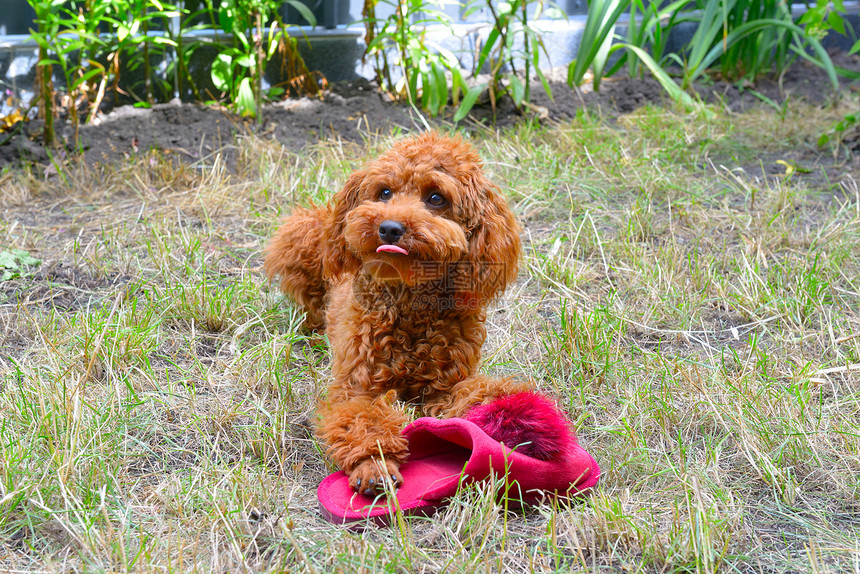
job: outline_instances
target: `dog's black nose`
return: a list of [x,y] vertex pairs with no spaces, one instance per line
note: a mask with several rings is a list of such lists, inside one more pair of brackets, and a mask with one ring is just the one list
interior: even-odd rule
[[378,232],[380,237],[383,242],[391,244],[396,244],[401,237],[405,234],[406,228],[401,223],[390,220],[384,220],[379,226]]

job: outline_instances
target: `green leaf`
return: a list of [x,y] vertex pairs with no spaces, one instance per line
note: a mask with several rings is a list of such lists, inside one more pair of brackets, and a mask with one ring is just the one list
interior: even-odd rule
[[236,99],[236,103],[239,113],[244,117],[256,117],[257,110],[253,92],[251,85],[251,79],[248,77],[244,77],[240,83],[239,86]]
[[432,102],[435,92],[431,85],[431,81],[427,72],[421,72],[420,75],[422,87],[421,96],[421,106],[425,109],[432,110]]
[[408,96],[410,102],[415,103],[418,101],[418,84],[419,74],[414,72],[409,76],[408,89]]
[[367,46],[366,51],[368,54],[372,54],[376,51],[384,47],[384,42],[390,37],[387,35],[377,35]]
[[513,74],[509,76],[510,86],[510,94],[516,106],[518,107],[523,103],[525,92],[525,87],[522,81],[517,76]]
[[438,53],[438,56],[442,64],[446,66],[451,68],[459,66],[459,62],[453,52],[450,51],[439,45],[433,44]]
[[600,45],[592,60],[593,82],[594,91],[599,91],[600,84],[612,45],[612,41],[614,37],[614,26],[611,26],[609,34]]
[[153,43],[159,45],[164,45],[172,47],[177,47],[177,42],[169,38],[161,36],[155,36],[150,38]]
[[232,84],[232,59],[229,55],[223,54],[219,54],[216,58],[212,65],[211,74],[211,78],[216,88],[223,92],[230,92]]
[[834,11],[828,14],[827,18],[827,22],[833,30],[835,30],[841,34],[845,36],[845,28],[844,21],[841,15]]
[[849,80],[854,81],[860,79],[860,72],[837,66],[835,66],[836,71],[840,76]]
[[12,250],[0,252],[0,267],[11,269],[17,269],[23,266],[39,265],[42,261],[33,257],[26,251],[17,249],[12,249]]
[[308,24],[315,27],[317,23],[314,15],[312,11],[303,3],[296,0],[284,0],[284,3],[289,5],[298,11]]
[[540,68],[536,68],[535,71],[541,82],[544,88],[546,94],[550,101],[554,102],[554,100],[549,82]]
[[234,63],[239,66],[247,68],[253,68],[256,62],[253,54],[244,54],[234,59]]
[[0,275],[0,281],[5,281],[20,276],[27,266],[33,266],[41,264],[41,260],[33,257],[27,252],[19,249],[14,249],[0,252],[0,267],[3,271]]
[[442,109],[446,106],[448,97],[448,84],[444,68],[440,65],[434,64],[432,70],[436,86],[438,107],[431,112],[435,115],[438,115]]
[[[727,18],[726,14],[731,11],[735,4],[735,0],[728,0],[724,2],[720,0],[708,0],[695,32],[689,44],[692,48],[688,58],[687,70],[692,70],[684,80],[688,85],[711,65],[703,63],[710,47],[714,45],[715,40],[723,30]],[[720,45],[721,48],[727,45],[725,37]]]
[[499,30],[494,27],[489,34],[486,42],[482,50],[475,70],[479,73],[496,43],[500,36]]
[[248,52],[251,48],[251,44],[248,39],[245,33],[241,30],[237,28],[234,28],[233,32],[233,37],[238,40],[241,44],[244,51]]
[[603,70],[605,63],[605,58],[609,51],[613,38],[615,26],[619,18],[629,5],[629,0],[592,0],[588,5],[588,14],[580,43],[579,52],[568,68],[568,82],[572,85],[580,85],[587,70],[592,67],[595,73],[595,90],[599,87],[600,80],[598,70]]
[[267,44],[266,57],[267,59],[271,59],[275,52],[278,46],[278,42],[274,40],[278,33],[279,27],[276,25],[271,25],[269,28],[268,38],[266,44]]
[[474,3],[469,2],[462,14],[462,19],[467,20],[469,16],[482,10],[484,6],[482,2]]
[[459,69],[455,68],[452,69],[451,96],[452,102],[454,106],[459,106],[460,93],[468,90]]
[[96,68],[88,71],[80,76],[73,82],[72,87],[76,88],[90,80],[92,78],[100,75],[104,75],[105,72],[103,68]]
[[220,26],[222,30],[229,33],[233,31],[233,28],[235,23],[235,19],[230,9],[223,7],[218,11],[218,21]]
[[458,109],[454,116],[453,121],[456,123],[460,121],[466,117],[473,107],[481,93],[487,88],[487,84],[480,84],[471,88],[466,92]]
[[140,22],[139,20],[135,20],[130,27],[121,22],[117,27],[117,38],[119,42],[124,42],[129,36],[133,36],[137,32]]

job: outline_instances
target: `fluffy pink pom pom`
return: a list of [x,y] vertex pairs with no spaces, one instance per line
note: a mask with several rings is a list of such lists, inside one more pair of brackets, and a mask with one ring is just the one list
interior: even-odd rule
[[551,400],[536,392],[525,392],[498,398],[491,403],[474,407],[463,417],[477,425],[492,438],[525,455],[544,460],[552,459],[565,452],[577,441],[568,421]]

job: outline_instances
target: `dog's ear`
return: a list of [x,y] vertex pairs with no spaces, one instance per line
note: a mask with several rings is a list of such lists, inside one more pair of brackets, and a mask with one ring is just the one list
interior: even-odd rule
[[330,215],[323,243],[323,272],[326,277],[332,279],[344,273],[356,273],[360,266],[360,261],[349,249],[344,238],[345,221],[348,213],[360,203],[361,185],[366,174],[362,171],[356,171],[351,174],[344,186],[333,198],[330,203]]
[[495,186],[484,177],[477,177],[471,185],[470,196],[477,199],[470,206],[472,213],[476,215],[469,239],[469,248],[464,260],[466,277],[460,277],[458,281],[468,278],[470,296],[477,297],[482,306],[502,293],[516,278],[522,249],[519,234],[520,228],[504,197],[500,194]]

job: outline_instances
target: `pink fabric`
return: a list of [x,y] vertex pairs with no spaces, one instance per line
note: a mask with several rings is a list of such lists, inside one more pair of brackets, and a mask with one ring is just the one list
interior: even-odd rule
[[369,519],[379,524],[387,524],[397,509],[409,514],[431,514],[449,497],[456,493],[462,476],[463,482],[473,482],[495,477],[507,476],[508,496],[528,502],[537,501],[549,492],[565,496],[576,494],[594,486],[599,478],[599,467],[592,457],[572,439],[568,449],[553,460],[540,460],[512,450],[493,439],[474,423],[459,418],[447,419],[421,418],[406,427],[403,432],[409,442],[410,456],[400,469],[405,483],[397,492],[395,503],[382,496],[375,499],[356,492],[350,487],[345,473],[337,472],[324,479],[317,490],[323,516],[331,522],[346,523]]

